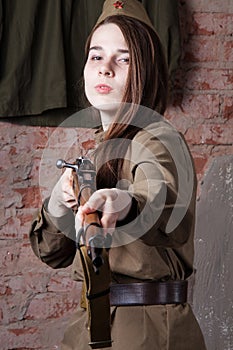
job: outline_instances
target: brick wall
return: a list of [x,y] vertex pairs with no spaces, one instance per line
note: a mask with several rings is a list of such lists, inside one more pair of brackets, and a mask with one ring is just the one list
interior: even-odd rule
[[[68,144],[70,150],[69,157],[76,157],[78,153],[93,147],[92,132],[84,129],[75,130],[72,136],[77,142],[76,148],[69,144],[70,130],[45,127],[35,127],[18,125],[7,123],[0,123],[0,132],[1,146],[0,161],[1,172],[0,179],[1,187],[0,230],[0,337],[1,349],[38,349],[49,350],[57,348],[67,321],[78,302],[80,293],[80,285],[71,281],[69,277],[70,270],[53,270],[45,266],[33,255],[28,238],[28,232],[33,214],[59,175],[59,171],[55,169],[53,160],[60,156],[56,146],[47,144],[55,131],[60,147],[65,150]],[[220,1],[212,0],[180,0],[180,10],[183,52],[182,54],[181,67],[177,73],[171,101],[166,116],[177,128],[183,132],[190,146],[195,162],[199,183],[203,182],[206,171],[213,160],[220,156],[233,154],[232,138],[233,118],[233,2],[229,0]],[[46,157],[45,152],[49,147],[51,158],[50,167],[43,166],[42,161]],[[41,176],[41,169],[46,171],[46,176]]]
[[167,117],[171,120],[176,127],[183,132],[190,146],[194,157],[199,179],[200,180],[213,157],[223,154],[232,154],[232,131],[233,97],[232,93],[233,85],[233,5],[231,1],[216,2],[218,1],[180,1],[180,10],[183,41],[183,53],[181,67],[176,76],[173,99],[171,108],[169,108]]

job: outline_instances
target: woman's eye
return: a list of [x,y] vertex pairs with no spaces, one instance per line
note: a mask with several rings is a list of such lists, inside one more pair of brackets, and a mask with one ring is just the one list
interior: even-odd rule
[[92,56],[91,59],[92,60],[96,61],[101,60],[102,57],[100,56],[95,55],[97,56]]
[[129,58],[123,58],[119,59],[119,61],[125,63],[129,63]]

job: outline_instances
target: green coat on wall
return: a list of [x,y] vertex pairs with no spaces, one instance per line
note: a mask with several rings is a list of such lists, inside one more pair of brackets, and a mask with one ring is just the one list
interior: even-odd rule
[[[79,94],[77,84],[80,80],[85,59],[84,52],[86,39],[102,10],[103,0],[58,0],[54,1],[32,0],[0,0],[0,117],[5,118],[16,116],[35,116],[47,111],[70,108],[79,109],[83,107],[78,98]],[[165,49],[170,75],[177,68],[180,52],[178,5],[176,0],[142,0],[143,4],[147,10],[152,22],[160,37]],[[43,125],[43,115],[38,122]]]

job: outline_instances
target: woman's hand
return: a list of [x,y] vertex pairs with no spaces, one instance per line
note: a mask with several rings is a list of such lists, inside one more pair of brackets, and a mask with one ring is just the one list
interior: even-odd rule
[[66,169],[53,189],[48,205],[48,210],[51,215],[55,217],[60,217],[65,215],[69,210],[77,205],[77,200],[74,193],[73,186],[73,178],[72,169]]
[[101,212],[102,214],[100,221],[102,226],[104,230],[104,234],[111,233],[113,232],[116,226],[116,222],[125,218],[129,211],[132,203],[132,198],[128,192],[120,189],[113,188],[111,189],[102,189],[95,191],[89,199],[84,205],[79,207],[75,220],[76,230],[77,231],[83,226],[84,220],[85,215],[97,211]]

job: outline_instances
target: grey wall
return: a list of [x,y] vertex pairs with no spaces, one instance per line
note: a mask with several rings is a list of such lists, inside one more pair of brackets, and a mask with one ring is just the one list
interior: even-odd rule
[[197,203],[197,219],[195,244],[196,248],[195,266],[197,270],[196,275],[193,292],[193,304],[194,310],[204,334],[208,350],[233,350],[233,156],[223,156],[214,159],[207,172],[201,185],[201,190],[200,197]]

